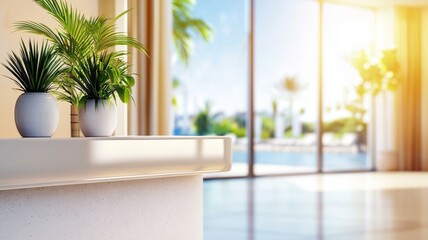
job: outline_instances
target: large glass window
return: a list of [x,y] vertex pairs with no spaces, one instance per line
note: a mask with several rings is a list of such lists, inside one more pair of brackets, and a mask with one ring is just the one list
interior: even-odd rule
[[234,162],[232,172],[226,175],[248,175],[246,125],[248,93],[248,29],[247,0],[200,0],[189,8],[192,18],[204,21],[211,29],[211,39],[206,41],[198,36],[198,32],[187,29],[192,40],[189,45],[191,50],[187,63],[180,58],[176,51],[173,58],[173,75],[174,97],[173,102],[174,122],[173,127],[175,135],[227,135],[233,137],[234,147]]
[[316,139],[315,127],[317,118],[318,75],[319,31],[319,3],[315,1],[301,0],[258,0],[255,5],[255,114],[255,157],[256,165],[255,170],[256,174],[300,172],[312,172],[317,170]]
[[[175,45],[176,50],[173,57],[173,130],[175,135],[226,135],[232,137],[234,143],[233,170],[225,176],[248,176],[248,151],[254,151],[254,175],[300,173],[323,171],[362,170],[371,168],[369,136],[371,98],[359,93],[358,85],[361,81],[359,74],[349,62],[349,56],[357,50],[373,50],[375,31],[375,12],[369,9],[310,0],[200,0],[196,1],[174,0],[174,21],[178,16],[181,24],[174,24],[174,39],[186,38],[181,45]],[[249,113],[248,87],[252,80],[254,85],[254,111]],[[251,17],[254,22],[254,44],[249,45]],[[255,136],[253,149],[248,149],[249,144],[247,136],[250,130]],[[248,129],[248,114],[253,114],[254,129]],[[320,145],[317,139],[322,139],[322,156],[317,155]],[[318,123],[322,124],[323,132],[316,128]],[[254,58],[250,59],[250,46],[254,53]],[[254,79],[250,79],[249,71],[254,71]],[[248,69],[250,60],[254,65],[254,69]],[[254,7],[254,15],[250,16],[250,7]],[[322,103],[318,102],[320,94],[324,97]],[[201,31],[201,27],[211,29],[207,32]],[[317,169],[321,160],[323,169]],[[184,5],[184,10],[176,7]],[[318,116],[322,110],[322,119]]]
[[323,64],[324,68],[323,87],[323,124],[324,128],[323,141],[323,150],[324,170],[357,170],[370,168],[368,149],[368,131],[370,123],[370,98],[361,92],[358,85],[361,81],[359,74],[350,63],[350,59],[354,53],[363,50],[370,51],[373,47],[375,32],[375,14],[373,10],[326,3],[324,7],[324,24],[323,29],[324,45]]

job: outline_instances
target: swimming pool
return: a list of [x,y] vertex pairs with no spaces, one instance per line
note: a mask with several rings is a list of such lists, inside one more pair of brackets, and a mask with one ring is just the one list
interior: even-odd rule
[[[315,152],[290,152],[268,151],[255,151],[255,162],[261,164],[277,165],[299,167],[304,167],[315,168],[317,161]],[[324,169],[344,170],[365,169],[369,169],[371,166],[367,153],[324,153],[323,157],[324,161]],[[238,163],[247,163],[247,152],[243,151],[234,151],[233,156],[233,162]]]

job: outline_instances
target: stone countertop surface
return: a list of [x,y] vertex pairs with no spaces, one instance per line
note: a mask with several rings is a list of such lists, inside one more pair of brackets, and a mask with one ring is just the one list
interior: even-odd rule
[[199,174],[213,172],[229,171],[232,163],[232,140],[228,137],[202,137],[152,136],[142,137],[134,137],[79,138],[36,138],[0,139],[0,190],[42,187],[117,181]]

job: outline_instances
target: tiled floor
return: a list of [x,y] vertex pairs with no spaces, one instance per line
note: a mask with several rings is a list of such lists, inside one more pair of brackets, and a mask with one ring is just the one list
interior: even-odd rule
[[329,240],[386,239],[409,240],[428,239],[428,173],[360,173],[356,174],[333,174],[267,178],[226,180],[209,180],[204,183],[205,211],[204,221],[205,240],[246,240],[321,239]]

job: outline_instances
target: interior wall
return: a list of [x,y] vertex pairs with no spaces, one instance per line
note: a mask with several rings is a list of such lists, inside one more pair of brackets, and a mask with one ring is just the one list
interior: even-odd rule
[[[0,1],[0,63],[4,63],[7,55],[11,51],[17,51],[19,48],[19,40],[21,37],[26,41],[30,35],[13,31],[13,23],[17,21],[28,20],[32,20],[45,23],[48,25],[53,26],[55,23],[48,14],[31,0],[14,0],[12,1]],[[14,108],[16,100],[20,93],[12,89],[14,86],[12,82],[2,75],[10,75],[3,66],[0,66],[0,138],[7,137],[19,137],[19,133],[16,129],[14,121]],[[54,137],[70,137],[70,121],[69,116],[70,112],[68,103],[59,103],[60,114],[60,118],[58,127]],[[98,0],[66,0],[71,4],[85,14],[94,16],[98,14]]]

